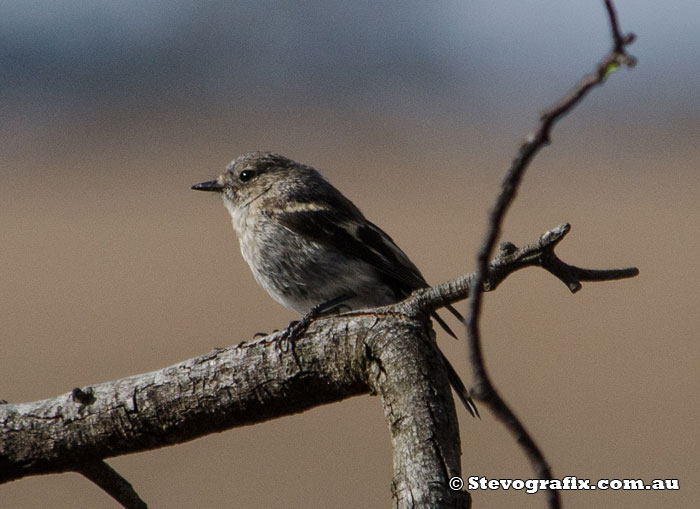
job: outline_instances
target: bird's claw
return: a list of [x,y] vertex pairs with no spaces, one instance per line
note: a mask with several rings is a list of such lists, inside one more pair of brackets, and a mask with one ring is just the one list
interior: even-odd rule
[[304,333],[313,318],[312,314],[307,314],[300,320],[295,320],[291,321],[287,328],[282,332],[281,341],[286,343],[285,353],[290,349],[294,351],[295,341],[298,336]]

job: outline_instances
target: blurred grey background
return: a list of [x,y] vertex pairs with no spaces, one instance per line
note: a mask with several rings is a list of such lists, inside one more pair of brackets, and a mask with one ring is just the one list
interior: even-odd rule
[[[46,398],[86,385],[156,369],[285,325],[294,317],[259,290],[241,257],[226,212],[216,198],[189,190],[190,185],[214,177],[235,156],[256,149],[276,151],[317,167],[407,252],[429,280],[438,283],[471,270],[487,212],[511,158],[541,111],[593,67],[610,46],[609,28],[601,1],[207,2],[186,1],[8,1],[0,3],[0,322],[0,398],[15,402]],[[487,362],[498,386],[544,450],[556,475],[584,478],[679,478],[680,492],[565,492],[566,507],[694,507],[700,502],[697,478],[700,437],[698,315],[700,148],[700,4],[695,0],[664,2],[617,0],[622,29],[639,35],[630,51],[640,59],[637,69],[618,71],[555,129],[553,143],[535,160],[507,220],[504,238],[521,245],[565,220],[574,228],[558,252],[568,262],[591,267],[640,266],[637,280],[586,286],[574,297],[557,281],[537,269],[518,273],[487,298],[483,325]],[[380,403],[364,396],[249,428],[234,430],[178,446],[109,460],[153,507],[385,507],[390,504],[391,454]],[[517,446],[486,410],[477,422],[460,410],[464,475],[527,479],[533,475]],[[28,478],[0,487],[0,507],[116,507],[112,500],[76,474]],[[473,492],[475,507],[543,507],[543,496],[512,492]],[[470,377],[464,343],[440,336],[441,345],[467,381]]]

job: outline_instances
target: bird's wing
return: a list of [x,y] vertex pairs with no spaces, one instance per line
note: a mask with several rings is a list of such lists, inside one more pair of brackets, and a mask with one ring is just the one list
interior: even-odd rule
[[347,214],[338,214],[338,208],[308,207],[301,211],[279,211],[274,214],[274,219],[293,232],[348,256],[361,260],[373,267],[384,277],[388,285],[403,297],[407,296],[415,289],[427,287],[427,283],[417,268],[389,236],[378,227],[365,219],[353,205],[352,209],[343,209]]

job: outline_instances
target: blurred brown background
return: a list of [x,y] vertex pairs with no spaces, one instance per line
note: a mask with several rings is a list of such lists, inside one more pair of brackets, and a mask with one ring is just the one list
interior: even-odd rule
[[[294,317],[258,288],[240,255],[226,211],[217,198],[189,190],[192,184],[215,177],[234,156],[256,149],[273,150],[318,167],[375,222],[384,227],[435,284],[472,270],[487,211],[513,154],[541,111],[595,64],[611,44],[601,2],[349,2],[135,2],[17,2],[4,3],[0,20],[2,115],[0,146],[0,398],[15,402],[48,398],[81,386],[157,369],[285,325]],[[558,251],[566,261],[588,267],[639,266],[642,275],[631,281],[587,285],[575,296],[549,274],[533,269],[516,274],[487,299],[483,324],[487,362],[497,385],[544,450],[556,475],[584,478],[679,478],[680,492],[563,492],[566,507],[694,507],[698,506],[700,349],[698,342],[700,71],[699,4],[694,0],[663,3],[617,1],[622,26],[640,37],[630,51],[641,59],[637,70],[617,72],[554,130],[553,144],[535,160],[507,219],[504,238],[521,245],[561,222],[572,222],[573,230]],[[389,507],[392,459],[379,400],[363,396],[290,417],[164,449],[110,460],[152,507]],[[533,475],[519,448],[485,409],[479,422],[460,409],[464,475],[527,479]],[[1,507],[115,507],[113,501],[77,474],[31,477],[0,487]],[[473,492],[475,507],[544,507],[543,494]],[[469,381],[465,345],[440,336],[442,348]]]

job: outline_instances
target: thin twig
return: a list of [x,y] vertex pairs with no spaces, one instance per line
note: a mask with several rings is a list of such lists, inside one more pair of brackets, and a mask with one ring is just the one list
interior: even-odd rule
[[[485,403],[513,434],[526,453],[539,479],[552,479],[551,471],[543,455],[523,426],[495,389],[486,370],[481,345],[479,322],[482,306],[483,285],[488,269],[488,262],[500,235],[503,220],[515,196],[523,175],[534,157],[550,140],[550,134],[554,124],[581,102],[591,89],[602,84],[610,73],[623,65],[631,67],[636,63],[635,59],[626,53],[625,47],[634,40],[634,35],[621,35],[612,0],[604,0],[612,31],[613,48],[597,66],[595,72],[586,76],[565,96],[542,114],[535,130],[521,147],[503,181],[500,192],[489,216],[488,229],[477,257],[477,272],[466,325],[468,337],[469,356],[475,379],[474,396]],[[559,493],[551,489],[547,491],[549,507],[558,509],[561,505]]]
[[76,471],[90,480],[111,496],[126,509],[147,509],[147,505],[138,495],[129,482],[104,461],[98,460],[91,462],[85,463]]
[[[630,278],[638,275],[639,271],[636,267],[616,269],[587,269],[568,264],[560,259],[554,251],[557,246],[571,230],[570,224],[564,223],[542,234],[537,241],[519,248],[510,242],[502,243],[497,254],[490,263],[482,284],[482,292],[492,292],[512,273],[527,267],[541,267],[562,281],[573,294],[582,288],[582,282],[599,282]],[[429,313],[439,308],[468,299],[476,280],[476,273],[471,273],[430,288],[416,290],[410,298],[399,305],[405,308],[404,313],[411,315],[419,311]]]

